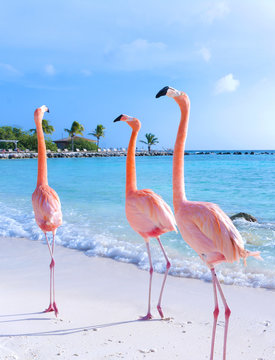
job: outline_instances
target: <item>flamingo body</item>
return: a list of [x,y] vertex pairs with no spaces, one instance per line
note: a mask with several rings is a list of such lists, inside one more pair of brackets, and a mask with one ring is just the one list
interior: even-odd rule
[[132,228],[144,238],[148,239],[152,237],[157,237],[169,231],[176,231],[176,225],[174,216],[171,209],[161,197],[149,189],[139,190],[133,191],[126,195],[126,216],[128,221]]
[[32,201],[35,217],[35,219],[37,224],[43,232],[55,232],[58,227],[62,224],[62,219],[61,204],[58,196],[56,192],[51,188],[47,185],[38,185],[35,190],[32,196]]
[[247,256],[254,256],[259,257],[259,253],[250,252],[244,249],[244,242],[239,232],[234,225],[229,217],[221,210],[219,206],[213,203],[205,202],[198,202],[185,200],[177,211],[175,211],[175,216],[179,230],[185,240],[198,254],[207,265],[211,268],[219,263],[224,262],[232,263],[240,260],[238,259],[243,258],[245,262]]

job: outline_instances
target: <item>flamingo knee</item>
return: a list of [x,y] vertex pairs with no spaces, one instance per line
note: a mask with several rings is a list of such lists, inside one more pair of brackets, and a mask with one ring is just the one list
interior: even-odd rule
[[50,269],[54,268],[55,264],[55,260],[52,258],[52,260],[50,264]]
[[213,314],[215,321],[218,317],[219,315],[219,308],[220,307],[216,306],[213,312]]
[[229,307],[227,306],[226,305],[225,312],[225,319],[229,319],[230,315],[231,315],[231,311]]

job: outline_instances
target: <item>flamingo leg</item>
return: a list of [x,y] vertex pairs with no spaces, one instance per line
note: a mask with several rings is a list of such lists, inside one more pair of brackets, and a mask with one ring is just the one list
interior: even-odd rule
[[143,317],[140,318],[140,320],[148,320],[152,319],[151,310],[151,288],[152,282],[153,268],[152,264],[150,248],[149,243],[150,242],[145,240],[147,249],[148,256],[150,267],[150,269],[149,274],[150,272],[149,289],[148,306],[148,308],[147,315]]
[[164,288],[166,281],[169,269],[170,269],[171,265],[166,253],[161,242],[160,238],[158,236],[157,238],[158,242],[165,258],[166,262],[166,269],[163,280],[161,289],[158,303],[157,308],[159,313],[162,319],[163,318],[164,318],[163,312],[161,306],[162,297]]
[[51,258],[52,259],[50,265],[50,303],[49,307],[43,312],[49,312],[54,311],[52,299],[52,286],[53,270],[52,272],[53,266],[52,267],[53,261],[53,256],[52,249],[51,247],[46,233],[45,232],[45,236],[49,250]]
[[215,268],[211,269],[212,277],[213,289],[214,295],[214,299],[215,307],[213,313],[214,318],[213,321],[212,340],[211,345],[211,349],[210,360],[213,360],[214,352],[215,337],[216,333],[216,329],[217,321],[219,313],[218,299],[217,297],[216,278],[216,274],[214,269]]
[[223,356],[223,360],[226,360],[226,356],[227,338],[228,332],[229,318],[231,314],[231,312],[230,308],[229,308],[225,297],[223,292],[219,281],[214,270],[215,269],[213,269],[215,276],[215,281],[221,297],[222,301],[224,305],[225,311],[225,320],[224,337],[224,341]]
[[43,312],[50,312],[54,311],[56,316],[58,315],[58,310],[57,306],[55,302],[55,294],[54,277],[54,273],[55,261],[53,256],[54,248],[55,234],[53,231],[53,236],[52,245],[51,247],[46,233],[45,234],[45,235],[51,258],[50,269],[50,303],[49,307]]
[[52,263],[51,261],[52,269],[52,283],[53,299],[53,306],[55,313],[56,317],[58,314],[58,309],[55,300],[55,284],[54,277],[55,265],[55,261],[53,257],[55,241],[55,232],[53,232],[52,250]]

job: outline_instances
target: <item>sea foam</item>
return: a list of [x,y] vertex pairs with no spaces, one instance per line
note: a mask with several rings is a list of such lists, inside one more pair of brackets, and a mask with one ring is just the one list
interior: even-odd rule
[[[78,225],[67,220],[73,215],[66,214],[64,224],[57,230],[56,243],[65,247],[82,251],[88,256],[98,256],[111,258],[120,261],[135,264],[141,269],[149,270],[148,258],[144,242],[141,238],[136,241],[130,241],[129,230],[118,224],[114,234],[107,227],[103,227],[101,231],[93,227],[83,218],[83,223]],[[220,280],[225,284],[275,289],[274,247],[275,241],[275,225],[270,223],[265,224],[249,223],[243,220],[237,220],[235,223],[242,235],[249,249],[262,251],[263,263],[249,257],[247,268],[241,263],[217,265],[217,272]],[[27,211],[11,207],[2,203],[0,207],[0,236],[9,237],[27,238],[45,242],[44,235],[35,222],[32,210]],[[165,240],[164,245],[171,260],[170,275],[199,279],[206,281],[211,281],[211,272],[194,252],[185,253],[173,245],[182,240],[178,234],[176,239],[171,234],[170,241]],[[152,240],[151,247],[154,270],[160,273],[164,273],[166,266],[162,253],[156,241]],[[125,230],[128,236],[124,235]]]

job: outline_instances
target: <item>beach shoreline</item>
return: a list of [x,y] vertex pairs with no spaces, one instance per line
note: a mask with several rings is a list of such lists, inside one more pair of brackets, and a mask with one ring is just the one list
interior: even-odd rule
[[[163,310],[167,320],[160,320],[156,309],[156,305],[163,275],[154,273],[152,300],[154,321],[142,322],[137,320],[139,315],[144,315],[146,311],[149,272],[140,270],[133,265],[115,261],[111,259],[85,256],[83,252],[69,249],[60,246],[56,246],[56,283],[57,303],[61,312],[57,320],[53,314],[40,313],[48,306],[49,274],[49,255],[47,247],[39,241],[33,241],[22,238],[0,238],[1,249],[0,270],[1,295],[0,338],[1,359],[74,359],[116,359],[192,359],[197,360],[209,358],[212,323],[213,301],[212,284],[197,280],[169,276],[163,299]],[[232,311],[229,328],[228,349],[228,360],[244,359],[249,360],[261,359],[270,360],[275,358],[274,329],[275,308],[274,310],[275,291],[263,289],[222,285]],[[223,309],[221,304],[217,333],[215,359],[221,358],[224,320]]]

